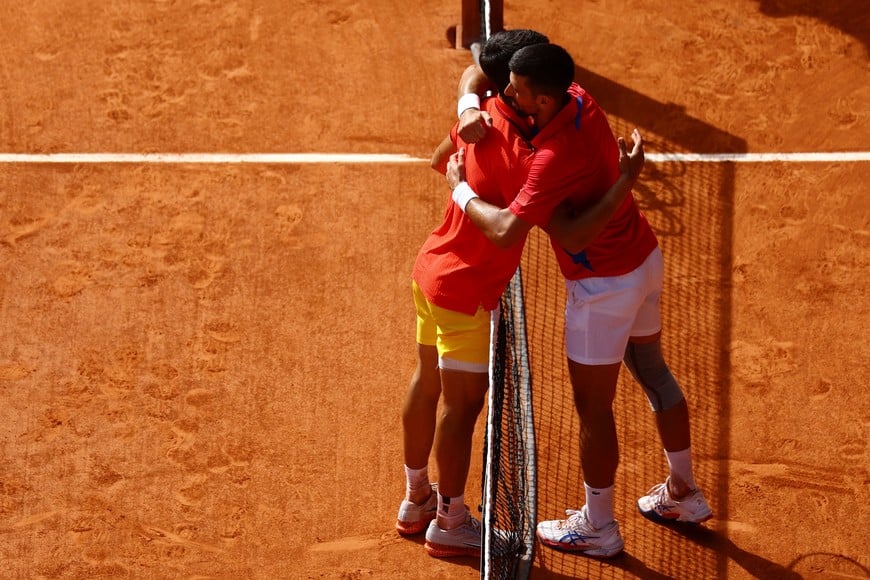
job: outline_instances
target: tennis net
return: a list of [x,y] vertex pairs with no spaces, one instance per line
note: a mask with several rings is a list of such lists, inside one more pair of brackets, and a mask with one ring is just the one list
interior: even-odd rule
[[490,384],[484,444],[482,510],[481,579],[526,579],[533,563],[536,514],[536,469],[534,423],[532,410],[531,377],[526,333],[521,271],[519,268],[502,297],[500,308],[493,312],[490,366]]
[[[492,321],[490,363],[490,384],[484,442],[481,513],[482,521],[481,578],[489,580],[527,579],[533,563],[536,516],[536,452],[532,404],[530,363],[526,332],[521,269],[519,267],[501,299],[500,308],[493,312]],[[463,1],[463,32],[474,40],[469,46],[476,62],[482,45],[490,35],[502,29],[502,0]]]

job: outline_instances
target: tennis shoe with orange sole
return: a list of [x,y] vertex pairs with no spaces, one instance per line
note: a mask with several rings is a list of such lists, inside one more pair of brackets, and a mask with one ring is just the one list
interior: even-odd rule
[[463,556],[479,558],[481,546],[481,523],[467,511],[465,522],[456,528],[444,530],[439,527],[436,519],[431,521],[427,530],[425,546],[427,552],[430,556],[438,558],[455,557]]
[[435,518],[437,511],[437,483],[431,484],[431,494],[423,504],[417,504],[405,498],[400,506],[396,523],[396,530],[402,535],[414,535],[425,531],[430,522]]

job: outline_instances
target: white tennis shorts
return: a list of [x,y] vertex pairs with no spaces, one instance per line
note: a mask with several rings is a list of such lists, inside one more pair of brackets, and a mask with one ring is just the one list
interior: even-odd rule
[[613,364],[622,361],[629,337],[651,336],[661,330],[660,302],[663,282],[663,257],[660,249],[656,247],[641,266],[628,274],[612,277],[596,277],[577,280],[566,280],[567,300],[565,315],[565,335],[566,353],[569,359],[580,364],[593,365]]

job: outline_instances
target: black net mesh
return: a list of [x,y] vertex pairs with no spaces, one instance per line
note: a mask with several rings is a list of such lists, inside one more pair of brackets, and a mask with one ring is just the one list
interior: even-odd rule
[[481,555],[481,577],[489,579],[508,579],[527,578],[533,560],[534,534],[536,519],[535,448],[534,427],[531,400],[531,380],[526,337],[521,275],[519,269],[502,297],[500,314],[494,321],[491,360],[491,382],[484,447],[484,470],[482,500],[483,545]]

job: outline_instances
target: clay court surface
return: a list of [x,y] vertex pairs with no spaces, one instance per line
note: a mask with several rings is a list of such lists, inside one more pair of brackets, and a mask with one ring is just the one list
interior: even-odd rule
[[[478,561],[429,559],[420,540],[401,539],[392,528],[403,491],[400,406],[414,363],[413,313],[409,277],[416,251],[441,218],[449,193],[442,178],[422,163],[228,163],[200,164],[0,163],[0,578],[454,579],[479,577]],[[715,509],[715,518],[696,530],[662,528],[642,519],[633,503],[666,473],[645,398],[624,373],[617,401],[622,458],[615,491],[626,554],[605,563],[538,548],[531,578],[870,578],[869,400],[870,162],[834,162],[648,163],[635,195],[659,235],[666,259],[665,349],[691,407],[697,477]],[[459,21],[459,2],[257,0],[15,1],[0,5],[0,153],[390,153],[426,158],[455,122],[455,83],[471,56],[448,45],[445,31]],[[536,28],[567,48],[577,61],[577,80],[599,100],[621,136],[636,126],[646,135],[648,153],[856,152],[870,150],[870,16],[865,0],[553,1],[505,2],[505,26]],[[549,253],[533,238],[523,266],[539,269],[529,288],[533,361],[545,369],[534,382],[539,462],[539,518],[551,520],[582,501],[574,415],[561,354],[561,283]],[[480,496],[479,460],[466,497],[475,508]]]

